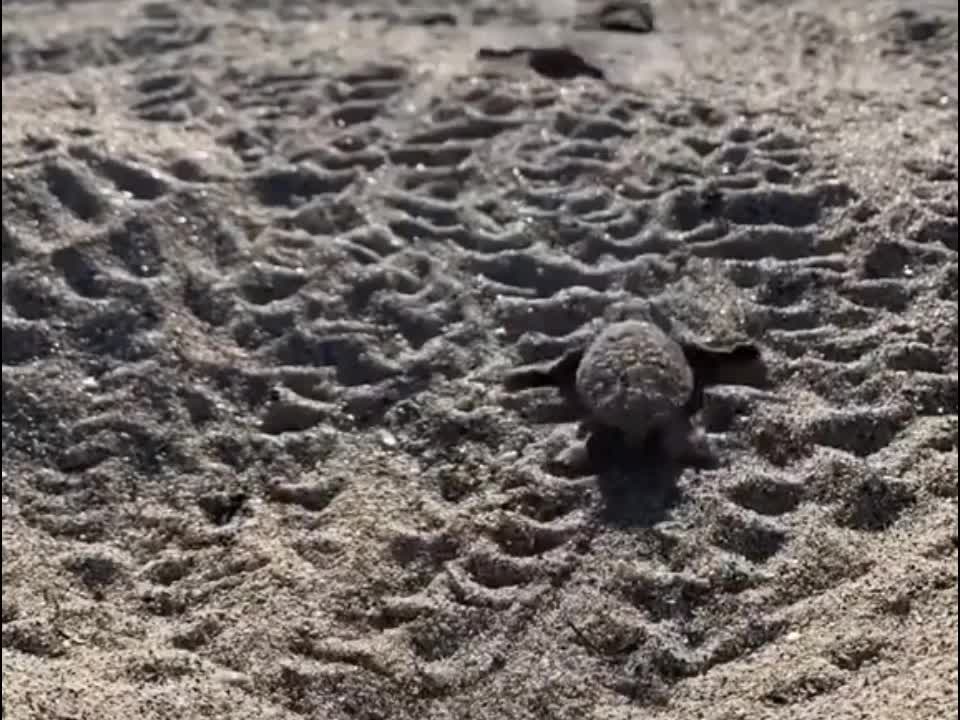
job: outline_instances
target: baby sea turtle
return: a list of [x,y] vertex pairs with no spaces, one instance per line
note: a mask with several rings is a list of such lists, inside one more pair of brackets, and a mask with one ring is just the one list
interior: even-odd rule
[[713,458],[703,430],[694,420],[703,403],[703,388],[715,384],[764,385],[766,376],[759,349],[754,344],[710,345],[691,340],[676,339],[654,323],[643,320],[627,320],[606,325],[588,345],[569,352],[555,362],[516,369],[507,375],[504,386],[511,391],[534,387],[553,386],[559,388],[584,418],[590,436],[585,446],[571,450],[562,463],[577,462],[571,459],[586,454],[582,459],[593,464],[608,459],[614,448],[637,449],[653,447],[675,463],[702,466],[713,465]]

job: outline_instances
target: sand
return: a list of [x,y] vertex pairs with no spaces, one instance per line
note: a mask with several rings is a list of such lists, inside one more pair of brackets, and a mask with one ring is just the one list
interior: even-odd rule
[[[693,720],[941,720],[957,716],[958,44],[955,2],[680,0],[602,20],[602,2],[324,2],[217,0],[202,2],[11,2],[3,2],[2,681],[4,718],[33,719]],[[558,357],[606,321],[654,307],[707,337],[748,339],[762,347],[772,376],[770,389],[710,388],[703,419],[722,460],[716,469],[672,469],[639,463],[591,477],[556,473],[546,460],[578,430],[549,387],[508,395],[500,380],[511,366]]]

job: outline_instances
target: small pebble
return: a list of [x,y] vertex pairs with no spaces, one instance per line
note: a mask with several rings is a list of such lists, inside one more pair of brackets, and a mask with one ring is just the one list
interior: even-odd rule
[[379,438],[381,443],[384,447],[390,448],[394,448],[398,446],[398,441],[396,437],[390,432],[385,430],[381,430],[379,434]]

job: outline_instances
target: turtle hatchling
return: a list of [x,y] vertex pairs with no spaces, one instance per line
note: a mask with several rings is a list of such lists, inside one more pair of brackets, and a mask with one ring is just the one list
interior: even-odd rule
[[555,385],[577,408],[589,433],[587,444],[569,451],[571,456],[581,455],[592,465],[611,459],[613,448],[635,450],[652,447],[676,463],[707,467],[715,461],[704,432],[694,418],[702,407],[704,387],[716,384],[738,384],[761,385],[766,381],[759,348],[749,343],[719,346],[674,337],[655,323],[643,320],[624,320],[607,325],[585,346],[569,352],[553,363],[523,367],[510,372],[504,380],[509,391]]

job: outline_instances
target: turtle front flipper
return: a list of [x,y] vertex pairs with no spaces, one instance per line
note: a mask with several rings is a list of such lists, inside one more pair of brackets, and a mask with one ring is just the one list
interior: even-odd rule
[[531,388],[555,386],[555,384],[549,372],[549,368],[536,367],[531,368],[523,368],[511,371],[504,376],[503,383],[504,387],[509,391],[518,391]]
[[505,387],[511,391],[516,391],[530,388],[545,387],[557,387],[563,389],[572,390],[575,383],[576,373],[584,353],[583,347],[568,352],[552,363],[523,367],[507,373],[503,381]]
[[713,346],[692,342],[686,342],[681,345],[686,359],[694,374],[696,389],[694,402],[701,397],[703,388],[713,385],[723,384],[742,385],[757,387],[766,387],[768,383],[767,370],[759,347],[751,343],[744,343],[722,346]]

